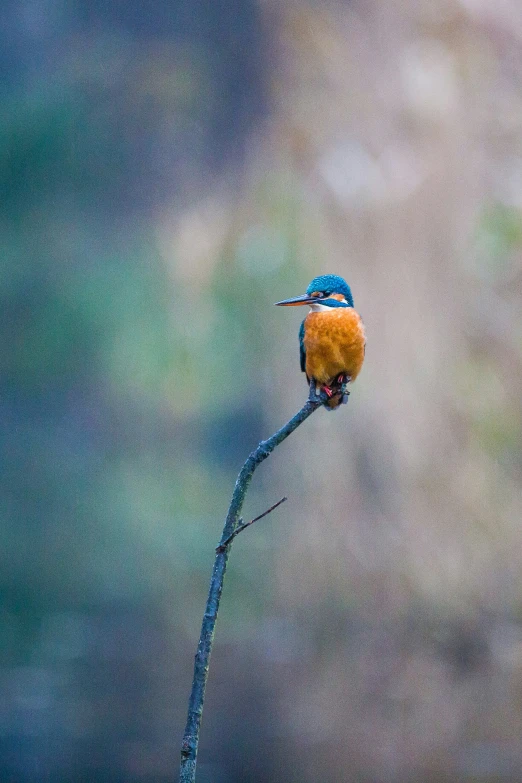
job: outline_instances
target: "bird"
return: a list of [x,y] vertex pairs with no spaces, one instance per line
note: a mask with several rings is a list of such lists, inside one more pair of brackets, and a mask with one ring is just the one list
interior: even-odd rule
[[300,362],[301,370],[305,372],[310,389],[310,399],[318,400],[321,392],[326,394],[325,407],[329,410],[334,410],[348,401],[348,385],[354,382],[364,363],[366,339],[363,321],[355,309],[350,287],[343,278],[337,275],[325,274],[314,278],[303,295],[276,302],[276,306],[296,306],[309,305],[310,311],[302,322],[299,330]]

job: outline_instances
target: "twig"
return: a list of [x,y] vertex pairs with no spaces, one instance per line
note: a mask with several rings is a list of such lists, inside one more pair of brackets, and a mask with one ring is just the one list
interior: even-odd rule
[[[319,407],[328,400],[324,393],[317,395],[311,383],[309,399],[296,415],[266,441],[261,441],[245,462],[237,478],[219,546],[217,548],[199,642],[195,658],[193,681],[189,702],[187,720],[181,748],[181,759],[179,783],[195,783],[196,762],[205,691],[216,622],[230,548],[236,533],[239,532],[240,514],[255,468],[268,457],[277,446],[281,443]],[[263,516],[273,509],[268,509]]]
[[239,524],[235,531],[222,543],[217,546],[215,552],[223,552],[236,536],[248,527],[266,516],[288,499],[284,497],[273,505],[263,513],[246,523],[242,523],[241,519],[238,520]]

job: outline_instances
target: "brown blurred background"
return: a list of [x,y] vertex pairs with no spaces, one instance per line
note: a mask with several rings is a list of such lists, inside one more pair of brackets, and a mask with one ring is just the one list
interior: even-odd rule
[[237,471],[250,450],[294,413],[308,393],[298,365],[299,311],[276,311],[273,301],[301,293],[315,274],[336,273],[347,277],[368,330],[367,360],[347,407],[333,416],[319,410],[256,473],[244,512],[249,519],[286,494],[289,502],[238,538],[232,554],[213,655],[199,758],[199,783],[491,783],[522,780],[522,297],[522,6],[515,0],[355,0],[344,2],[245,0],[89,0],[5,0],[2,6],[0,168],[2,242],[0,344],[1,481],[0,780],[15,783],[165,783],[175,780],[195,649],[213,556]]

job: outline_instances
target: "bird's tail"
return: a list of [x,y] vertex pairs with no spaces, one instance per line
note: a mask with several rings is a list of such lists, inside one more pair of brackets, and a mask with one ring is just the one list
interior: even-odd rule
[[349,395],[349,392],[344,392],[344,394],[341,390],[335,392],[333,396],[326,402],[324,406],[326,410],[330,412],[335,410],[344,404],[347,404]]
[[349,395],[348,386],[351,379],[349,375],[340,375],[336,380],[336,382],[331,383],[329,388],[332,390],[333,394],[325,405],[326,410],[330,411],[335,410],[344,404],[347,404]]

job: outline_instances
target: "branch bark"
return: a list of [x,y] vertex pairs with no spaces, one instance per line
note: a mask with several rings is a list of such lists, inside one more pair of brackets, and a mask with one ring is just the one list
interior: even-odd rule
[[260,463],[319,407],[328,399],[322,394],[318,397],[311,388],[310,397],[298,413],[266,441],[261,441],[245,462],[237,478],[220,542],[217,548],[197,651],[195,657],[194,672],[186,725],[181,748],[181,759],[179,783],[195,783],[197,754],[206,683],[208,678],[209,664],[219,606],[230,548],[240,523],[240,514],[254,471]]

